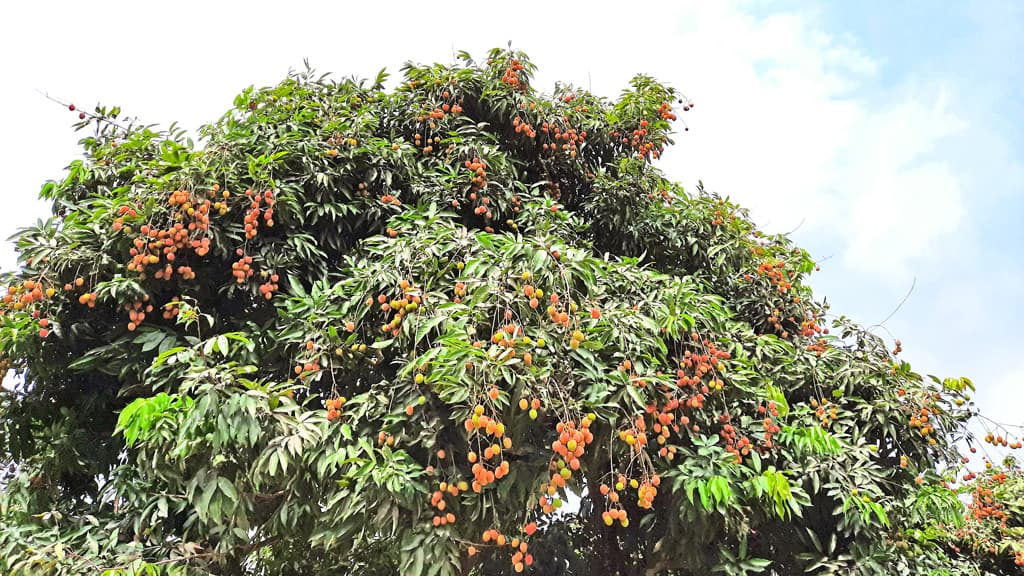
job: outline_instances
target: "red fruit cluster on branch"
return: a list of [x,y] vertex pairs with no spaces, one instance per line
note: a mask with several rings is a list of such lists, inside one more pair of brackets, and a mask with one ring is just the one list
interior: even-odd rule
[[253,261],[253,257],[243,254],[242,249],[238,249],[237,254],[240,258],[232,264],[232,274],[235,278],[237,284],[244,284],[247,280],[253,276],[255,271],[252,265]]
[[[483,532],[482,539],[485,546],[489,543],[499,549],[509,546],[513,551],[511,558],[513,569],[516,573],[522,572],[526,566],[533,565],[533,556],[528,553],[528,542],[517,537],[510,539],[496,529],[490,529]],[[470,556],[474,554],[476,549],[475,546],[471,546]]]
[[509,461],[503,458],[503,451],[512,448],[512,440],[505,435],[505,425],[499,421],[484,414],[485,409],[482,405],[478,405],[474,408],[473,415],[464,421],[464,426],[469,435],[469,440],[477,451],[470,451],[467,456],[468,461],[472,464],[471,470],[474,477],[472,484],[473,492],[480,493],[484,488],[507,475],[510,469]]
[[566,481],[572,478],[573,472],[580,469],[580,458],[584,455],[586,446],[592,442],[594,437],[589,428],[592,421],[589,417],[581,419],[578,425],[574,420],[558,422],[556,426],[558,437],[552,444],[551,448],[556,456],[551,459],[550,467],[554,472],[551,477],[549,486],[556,489],[565,487]]
[[269,300],[274,296],[272,295],[280,289],[278,284],[279,278],[279,274],[273,274],[269,277],[269,281],[259,285],[258,291],[265,299]]
[[510,87],[526,91],[527,87],[525,83],[521,81],[518,73],[524,69],[524,65],[517,59],[512,59],[505,71],[502,77],[501,81]]
[[904,411],[909,414],[909,428],[916,430],[919,435],[928,439],[929,444],[934,445],[938,442],[935,438],[936,431],[931,421],[931,417],[943,409],[937,405],[939,394],[926,392],[914,395],[898,394]]
[[580,131],[569,125],[569,119],[566,115],[556,120],[541,122],[541,133],[553,142],[542,143],[542,150],[553,154],[560,152],[574,159],[588,136],[586,130]]
[[792,283],[788,279],[788,275],[785,269],[786,265],[785,261],[778,260],[761,263],[756,270],[758,274],[767,278],[772,285],[776,286],[779,292],[784,294],[792,288]]
[[275,200],[273,191],[267,190],[261,194],[249,189],[244,193],[250,201],[244,220],[244,227],[246,239],[249,240],[256,238],[260,224],[260,219],[261,215],[267,227],[274,227],[274,222],[273,217]]
[[[673,110],[670,104],[666,102],[661,104],[658,110],[659,116],[663,119],[671,121],[675,121],[678,117],[671,111]],[[684,110],[689,110],[689,105],[684,108]]]
[[[400,332],[403,321],[408,315],[422,311],[424,302],[421,288],[404,279],[399,282],[400,297],[390,301],[386,294],[379,294],[377,298],[379,309],[383,314],[380,330],[386,334],[396,337]],[[367,299],[367,306],[373,306],[373,299]]]
[[325,406],[327,409],[327,414],[326,416],[328,421],[333,421],[340,418],[342,406],[345,404],[347,398],[341,397],[330,398],[325,401]]
[[[224,216],[229,212],[228,199],[232,195],[215,183],[204,195],[186,190],[177,190],[171,193],[167,200],[167,206],[171,209],[169,222],[161,225],[152,220],[141,223],[129,250],[130,260],[126,266],[127,270],[137,273],[140,280],[146,280],[151,270],[153,279],[169,282],[176,276],[184,281],[194,280],[197,276],[192,266],[185,262],[189,252],[200,258],[206,256],[212,247],[209,232],[212,215]],[[141,218],[135,207],[124,205],[118,209],[119,216],[113,221],[114,232],[135,233],[129,222]],[[129,312],[128,330],[135,330],[153,309],[152,304],[147,304],[143,311],[140,302],[148,301],[149,295],[144,295],[141,301],[127,303],[126,308]],[[233,273],[239,285],[252,275],[251,259],[243,259],[233,265]],[[180,307],[171,302],[163,307],[162,317],[167,321],[176,317]],[[96,299],[90,297],[83,302],[93,306]],[[247,226],[247,237],[253,237],[248,231]]]
[[129,331],[134,331],[145,319],[147,313],[151,313],[153,309],[152,304],[145,304],[149,301],[149,296],[145,295],[142,300],[137,300],[131,303],[126,303],[123,308],[129,312],[129,322],[127,326]]
[[440,482],[438,490],[434,491],[431,495],[431,506],[437,509],[438,513],[433,517],[432,522],[435,527],[438,527],[454,523],[456,520],[454,513],[450,512],[445,513],[447,506],[444,496],[449,495],[456,499],[460,493],[460,488],[454,483]]
[[165,320],[169,320],[177,317],[180,312],[180,306],[181,296],[164,305],[163,310],[162,316]]
[[537,133],[534,127],[528,122],[524,121],[522,117],[517,115],[513,120],[513,126],[516,134],[524,134],[530,138],[536,138]]
[[[1010,522],[1012,515],[1001,498],[1000,491],[1011,477],[1005,472],[989,472],[978,479],[971,493],[971,500],[964,515],[965,524],[952,533],[960,545],[968,547],[976,553],[982,553],[994,556],[1006,554],[1012,557],[1015,566],[1024,566],[1024,550],[1014,547],[1006,548],[1006,539],[1014,539],[1014,534],[1019,528],[1012,526]],[[978,475],[971,474],[972,480]],[[955,546],[956,551],[960,551],[959,547]]]
[[56,289],[51,286],[46,288],[41,277],[39,280],[24,280],[20,286],[13,284],[8,286],[8,291],[3,297],[1,306],[5,311],[10,310],[22,310],[33,305],[42,302],[56,294]]
[[[483,192],[488,185],[487,178],[487,163],[478,157],[475,157],[471,160],[466,160],[464,163],[465,168],[471,172],[470,184],[468,197],[471,204],[474,207],[473,212],[475,215],[482,216],[489,221],[494,216],[490,208],[490,199]],[[453,201],[453,206],[458,206],[458,201]]]

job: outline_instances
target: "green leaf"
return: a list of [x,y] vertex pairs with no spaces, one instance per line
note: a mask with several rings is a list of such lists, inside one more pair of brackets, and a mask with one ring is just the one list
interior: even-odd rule
[[234,484],[230,482],[227,478],[220,476],[217,480],[221,492],[233,502],[237,502],[238,496]]
[[223,356],[228,356],[229,352],[229,345],[227,337],[223,335],[219,335],[216,339],[216,347],[218,352]]

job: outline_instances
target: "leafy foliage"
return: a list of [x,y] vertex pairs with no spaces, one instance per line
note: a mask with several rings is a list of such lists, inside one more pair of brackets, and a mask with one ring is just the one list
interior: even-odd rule
[[974,528],[962,523],[963,506],[937,471],[961,463],[955,447],[970,416],[970,380],[923,379],[872,334],[844,317],[830,317],[803,281],[816,264],[786,237],[761,234],[741,207],[702,188],[687,193],[650,164],[671,144],[672,122],[694,104],[651,78],[638,75],[615,102],[563,84],[544,95],[529,84],[535,68],[525,54],[495,49],[479,64],[463,53],[455,66],[407,64],[399,87],[388,91],[383,71],[372,83],[296,72],[275,87],[244,90],[221,120],[203,128],[200,147],[175,128],[163,132],[120,118],[117,108],[81,113],[85,156],[42,190],[54,216],[17,233],[21,269],[9,275],[0,333],[3,366],[18,372],[19,384],[0,398],[6,470],[0,500],[0,568],[11,574],[489,574],[535,570],[543,574],[867,573],[1011,573],[1007,553],[1020,553],[1020,530],[1008,523],[993,547],[958,547]]

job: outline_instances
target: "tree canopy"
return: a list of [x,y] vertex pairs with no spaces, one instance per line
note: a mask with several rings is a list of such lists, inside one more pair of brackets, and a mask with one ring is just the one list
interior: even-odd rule
[[[0,361],[18,380],[0,395],[0,572],[14,574],[504,574],[1013,574],[1024,564],[1024,479],[1012,460],[959,478],[974,386],[970,379],[920,376],[873,332],[829,311],[805,283],[817,264],[786,236],[761,233],[741,206],[702,187],[686,191],[654,166],[672,143],[674,123],[696,103],[649,76],[637,75],[615,101],[561,83],[547,94],[532,87],[533,65],[524,53],[495,48],[481,63],[462,53],[453,65],[406,65],[393,88],[384,71],[374,80],[335,80],[306,69],[270,88],[243,90],[225,116],[200,130],[198,146],[178,127],[162,130],[122,117],[118,108],[77,111],[85,156],[40,191],[53,216],[18,232],[19,269],[8,274],[0,321]],[[988,443],[1019,448],[1007,432],[995,427]]]

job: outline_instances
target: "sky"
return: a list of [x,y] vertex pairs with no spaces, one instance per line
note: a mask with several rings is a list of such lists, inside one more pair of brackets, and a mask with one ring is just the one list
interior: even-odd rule
[[[871,326],[882,337],[902,340],[904,357],[921,373],[974,379],[980,409],[995,421],[1024,425],[1024,305],[1018,301],[1024,278],[1024,76],[1024,3],[1011,1],[798,2],[782,0],[735,2],[538,2],[450,4],[411,2],[202,2],[183,0],[171,4],[138,2],[17,2],[4,7],[0,23],[0,105],[6,137],[0,138],[0,170],[5,178],[0,224],[3,239],[47,213],[36,197],[43,182],[58,177],[79,152],[71,114],[43,96],[43,92],[88,108],[100,101],[155,125],[175,122],[191,131],[218,118],[245,86],[274,84],[307,59],[319,71],[370,77],[384,66],[397,75],[402,62],[451,62],[459,49],[482,57],[489,48],[511,43],[538,64],[537,86],[564,80],[614,98],[634,73],[645,72],[676,87],[697,104],[684,118],[689,126],[659,164],[671,178],[693,188],[698,182],[747,206],[762,229],[790,233],[823,264],[811,281],[818,298],[826,297],[833,311]],[[8,242],[0,246],[0,269],[12,269],[15,254]]]

